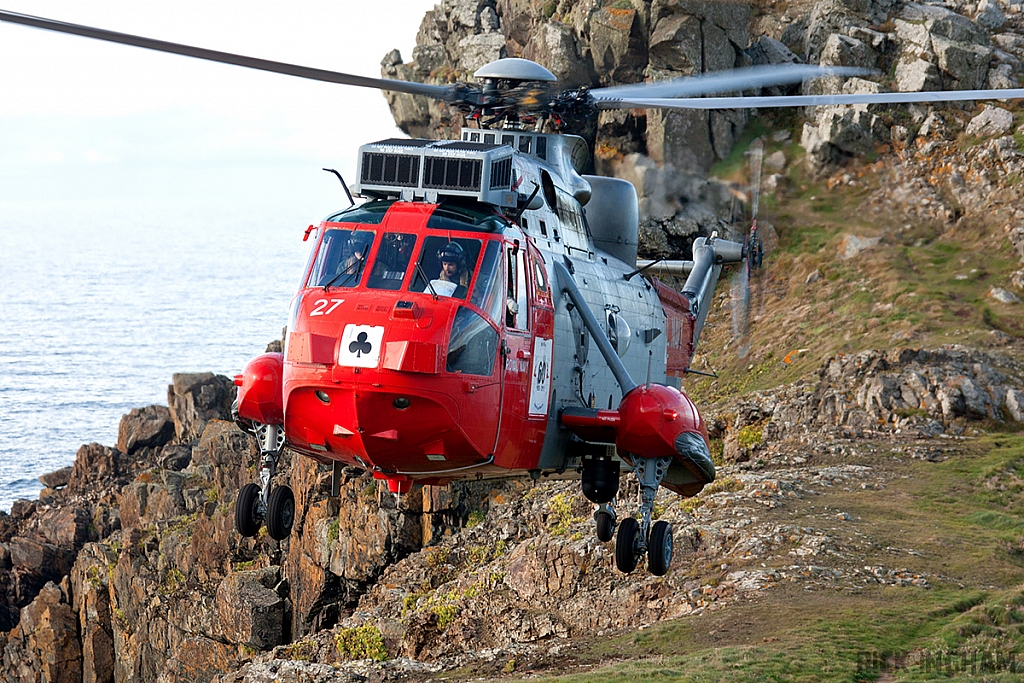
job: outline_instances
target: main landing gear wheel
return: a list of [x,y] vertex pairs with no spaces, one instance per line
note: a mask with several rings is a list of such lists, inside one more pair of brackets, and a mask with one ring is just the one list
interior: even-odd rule
[[240,489],[236,499],[235,514],[235,526],[240,535],[244,537],[252,537],[256,535],[260,526],[260,498],[261,490],[258,485],[251,483],[245,485]]
[[613,516],[607,512],[603,511],[599,511],[595,514],[596,528],[596,533],[599,540],[605,542],[612,540],[615,532],[616,522]]
[[267,507],[267,529],[271,538],[280,541],[288,537],[292,529],[295,508],[293,491],[287,486],[278,486],[273,489],[270,494]]
[[639,523],[634,517],[628,517],[621,522],[616,539],[615,554],[616,566],[622,573],[630,573],[637,567],[637,556],[636,547],[639,529]]
[[662,520],[655,523],[652,528],[648,546],[648,563],[650,572],[656,576],[664,576],[668,571],[673,552],[673,538],[671,526],[668,522]]

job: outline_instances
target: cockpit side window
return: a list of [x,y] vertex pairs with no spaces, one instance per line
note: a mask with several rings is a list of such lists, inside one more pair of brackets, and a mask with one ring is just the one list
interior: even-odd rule
[[416,241],[416,236],[412,234],[398,233],[385,233],[378,249],[368,282],[368,287],[373,289],[396,290],[400,289],[404,281],[409,264]]
[[517,244],[507,249],[508,259],[506,303],[506,327],[518,329],[526,329],[528,317],[527,274],[524,262],[524,250]]
[[410,288],[411,292],[424,292],[465,299],[476,267],[482,244],[480,240],[460,238],[451,239],[441,236],[432,236],[425,239],[421,250],[417,269]]
[[364,265],[375,237],[372,231],[358,230],[328,229],[322,239],[307,283],[307,287],[354,287],[358,285],[364,271]]
[[490,241],[487,246],[470,300],[470,303],[482,310],[496,324],[500,324],[501,319],[503,284],[502,279],[501,244],[496,241]]

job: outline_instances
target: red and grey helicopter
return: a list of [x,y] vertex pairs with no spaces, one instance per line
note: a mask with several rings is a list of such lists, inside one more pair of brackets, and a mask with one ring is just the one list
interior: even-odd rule
[[[622,180],[583,174],[590,151],[582,138],[565,132],[606,108],[737,108],[992,99],[1024,96],[1024,90],[931,92],[759,97],[705,97],[710,94],[746,91],[848,70],[794,64],[746,68],[661,83],[558,90],[554,74],[535,62],[514,58],[494,61],[475,72],[481,84],[435,85],[365,77],[281,63],[1,11],[2,21],[316,80],[437,98],[463,113],[479,127],[463,129],[459,140],[389,139],[360,147],[355,191],[363,200],[306,229],[313,245],[289,313],[284,352],[259,355],[237,377],[236,421],[257,439],[261,453],[260,482],[243,485],[236,499],[235,527],[244,536],[254,536],[264,522],[271,538],[286,539],[294,521],[294,494],[288,486],[272,484],[284,447],[333,467],[335,495],[344,465],[367,470],[399,494],[418,484],[442,485],[462,479],[517,477],[579,478],[586,497],[596,504],[596,533],[603,542],[615,538],[615,562],[619,570],[630,573],[645,556],[651,573],[665,575],[672,559],[673,537],[669,522],[651,520],[659,486],[690,497],[716,478],[704,420],[678,383],[689,367],[723,266],[761,262],[758,240],[730,241],[713,234],[693,241],[693,259],[675,266],[688,277],[679,292],[637,268],[639,203],[633,186]],[[642,497],[637,515],[617,520],[614,504],[623,469],[637,477]]]

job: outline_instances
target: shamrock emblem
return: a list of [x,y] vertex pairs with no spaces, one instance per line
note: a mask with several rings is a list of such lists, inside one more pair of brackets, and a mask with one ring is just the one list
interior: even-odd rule
[[536,373],[535,380],[538,385],[543,383],[546,375],[547,369],[547,365],[546,361],[542,360],[537,364],[536,369]]
[[350,353],[356,353],[358,359],[363,354],[369,354],[372,350],[372,344],[366,340],[368,336],[366,332],[360,332],[355,340],[349,346]]

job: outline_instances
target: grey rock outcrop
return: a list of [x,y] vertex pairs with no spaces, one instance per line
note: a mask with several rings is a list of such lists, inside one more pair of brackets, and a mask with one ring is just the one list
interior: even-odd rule
[[233,382],[229,378],[209,373],[176,373],[173,377],[173,382],[168,388],[168,401],[169,411],[174,424],[175,436],[179,442],[188,443],[198,438],[202,433],[208,421],[214,419],[230,419],[230,409],[235,396]]

